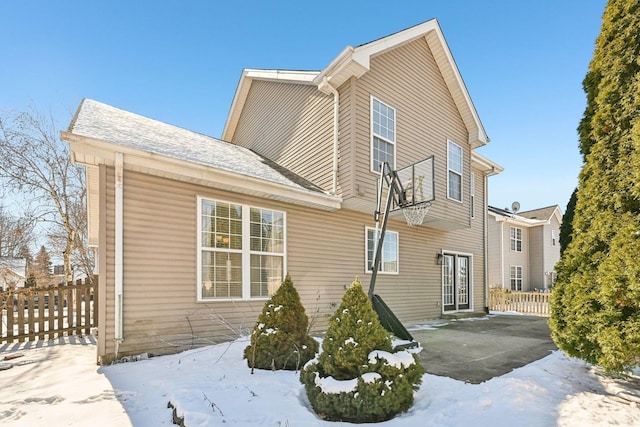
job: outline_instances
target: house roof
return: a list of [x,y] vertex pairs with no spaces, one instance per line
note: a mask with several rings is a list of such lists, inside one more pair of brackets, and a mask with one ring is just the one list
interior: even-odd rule
[[557,205],[553,205],[553,206],[515,213],[506,209],[496,208],[498,207],[488,206],[489,214],[495,217],[506,221],[520,224],[520,225],[532,227],[549,223],[552,217],[555,216],[560,224],[562,220],[562,213]]
[[[62,140],[70,142],[72,161],[89,166],[95,166],[100,164],[115,165],[115,152],[123,153],[125,157],[125,169],[132,170],[246,194],[254,195],[327,210],[334,210],[340,208],[341,198],[328,194],[319,187],[248,149],[201,134],[145,117],[86,98],[81,104],[67,131],[61,133]],[[89,168],[87,177],[89,205],[97,204],[97,197],[92,188],[96,172]]]
[[0,272],[9,272],[16,276],[22,278],[26,278],[26,259],[24,258],[4,257],[0,257]]
[[351,77],[359,78],[370,69],[370,58],[423,37],[432,51],[437,64],[469,133],[469,142],[473,148],[485,145],[489,140],[444,37],[437,19],[433,19],[399,32],[356,47],[348,46],[326,67],[320,72],[309,71],[259,70],[245,70],[240,79],[222,136],[226,140],[232,140],[241,113],[252,82],[256,79],[263,79],[285,81],[289,83],[315,84],[322,91],[330,95],[331,91],[329,87],[338,88]]
[[549,220],[556,211],[562,217],[558,205],[553,205],[547,207],[526,211],[518,212],[518,215],[531,219]]

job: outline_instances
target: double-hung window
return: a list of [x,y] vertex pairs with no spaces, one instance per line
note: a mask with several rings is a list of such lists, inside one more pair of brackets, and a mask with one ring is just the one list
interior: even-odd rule
[[523,281],[523,270],[522,266],[510,265],[510,286],[512,291],[522,291]]
[[371,134],[372,138],[371,145],[371,171],[379,173],[381,163],[388,162],[391,168],[395,169],[396,116],[395,109],[372,96],[371,99]]
[[511,251],[520,252],[522,252],[522,229],[517,227],[510,227],[510,247]]
[[[398,243],[398,233],[386,230],[385,237],[382,249],[380,265],[378,271],[381,273],[397,274],[399,272]],[[379,229],[377,235],[375,228],[366,227],[366,271],[371,273],[374,264],[376,252],[376,247],[379,237]]]
[[448,173],[448,198],[462,202],[462,187],[463,165],[463,155],[462,147],[449,140],[448,142],[448,153],[447,157]]
[[199,198],[198,229],[199,233],[198,270],[198,300],[237,299],[266,298],[273,294],[283,280],[285,268],[285,214],[282,212],[215,200]]

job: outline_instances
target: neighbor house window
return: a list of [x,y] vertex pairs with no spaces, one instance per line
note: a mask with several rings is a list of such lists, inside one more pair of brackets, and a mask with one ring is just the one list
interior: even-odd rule
[[[398,233],[386,230],[380,265],[378,271],[384,273],[398,273],[399,269],[398,254]],[[367,227],[366,230],[366,271],[368,272],[372,271],[373,265],[375,260],[376,246],[378,242],[379,232],[376,236],[376,229]]]
[[447,157],[448,171],[448,197],[453,200],[462,201],[462,178],[463,174],[462,153],[462,147],[449,140],[448,142],[448,153]]
[[551,230],[552,245],[555,246],[556,244],[556,232],[555,230]]
[[283,280],[285,244],[285,213],[215,200],[199,199],[199,216],[198,227],[200,236],[199,243],[198,276],[198,300],[233,299],[266,298],[273,294]]
[[520,252],[522,252],[522,229],[517,227],[510,227],[510,247],[511,251]]
[[470,179],[470,212],[471,218],[475,218],[475,174],[471,172]]
[[380,171],[380,165],[385,162],[388,162],[391,168],[395,170],[396,113],[395,109],[382,102],[374,97],[371,97],[371,133],[372,137],[371,148],[371,170],[377,173]]
[[523,270],[522,266],[516,266],[512,265],[510,268],[510,285],[512,291],[522,291],[523,279]]

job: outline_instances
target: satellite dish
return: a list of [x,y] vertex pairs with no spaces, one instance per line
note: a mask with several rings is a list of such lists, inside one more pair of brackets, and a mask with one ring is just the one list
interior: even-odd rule
[[520,203],[516,201],[514,201],[511,206],[512,210],[513,213],[517,213],[520,209]]

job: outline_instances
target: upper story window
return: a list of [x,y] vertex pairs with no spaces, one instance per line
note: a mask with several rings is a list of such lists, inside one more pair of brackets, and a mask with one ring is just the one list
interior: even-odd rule
[[556,244],[556,230],[551,230],[551,234],[552,244],[554,247]]
[[517,227],[510,227],[510,247],[511,251],[520,252],[522,252],[522,229]]
[[[378,271],[381,273],[388,273],[395,274],[399,272],[398,247],[398,234],[399,233],[387,230],[385,234],[380,265]],[[371,272],[375,259],[375,254],[378,237],[374,228],[366,227],[366,271]]]
[[462,147],[449,140],[448,143],[448,153],[447,157],[448,173],[448,198],[459,201],[462,201],[462,187],[463,165]]
[[475,218],[475,174],[471,172],[470,179],[470,212],[471,218]]
[[215,200],[199,199],[198,231],[200,236],[198,248],[198,300],[267,298],[274,293],[284,279],[285,227],[285,213]]
[[380,163],[388,162],[392,169],[395,169],[396,115],[395,109],[372,96],[371,99],[371,138],[371,171],[378,173],[380,170]]

